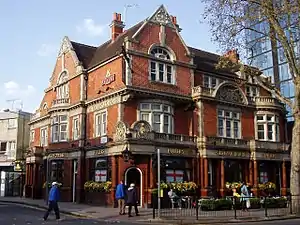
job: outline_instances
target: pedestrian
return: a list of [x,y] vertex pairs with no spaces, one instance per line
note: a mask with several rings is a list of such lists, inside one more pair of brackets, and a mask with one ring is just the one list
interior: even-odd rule
[[250,205],[249,192],[245,182],[243,182],[241,188],[241,199],[242,207],[242,211],[246,211],[247,209],[247,212],[249,207],[250,209]]
[[127,197],[128,213],[128,217],[132,217],[131,213],[132,207],[132,206],[134,207],[136,216],[139,216],[138,208],[137,207],[138,199],[137,195],[137,191],[135,187],[135,184],[133,183],[131,184],[130,185],[130,186],[127,191]]
[[119,181],[121,182],[117,185],[115,197],[118,203],[119,213],[121,215],[125,215],[125,184],[124,186],[123,181]]
[[58,187],[59,184],[56,182],[52,182],[52,186],[49,192],[48,203],[48,208],[44,216],[44,220],[47,220],[48,217],[50,212],[53,210],[54,210],[56,217],[57,221],[58,220],[60,219],[60,215],[59,211],[58,202],[60,198],[60,195]]

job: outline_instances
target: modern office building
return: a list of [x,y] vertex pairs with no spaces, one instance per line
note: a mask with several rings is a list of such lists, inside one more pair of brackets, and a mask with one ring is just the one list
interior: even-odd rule
[[28,123],[30,119],[31,114],[27,112],[21,111],[14,111],[6,110],[0,113],[0,160],[1,182],[1,196],[10,195],[19,195],[22,191],[22,185],[20,187],[20,182],[22,183],[22,180],[20,180],[25,164],[25,153],[29,146],[29,127]]
[[[250,25],[254,28],[253,29],[260,32],[250,31],[246,33],[247,48],[252,50],[248,52],[248,61],[247,63],[252,65],[261,69],[265,75],[271,77],[273,82],[280,90],[283,95],[288,98],[292,100],[294,99],[294,85],[283,50],[281,44],[275,41],[271,41],[268,36],[264,36],[259,32],[266,33],[269,29],[268,23],[265,21],[259,21],[261,22],[256,22]],[[293,120],[289,107],[287,107],[288,114],[287,115],[287,120]],[[295,47],[296,54],[300,54],[299,41]]]

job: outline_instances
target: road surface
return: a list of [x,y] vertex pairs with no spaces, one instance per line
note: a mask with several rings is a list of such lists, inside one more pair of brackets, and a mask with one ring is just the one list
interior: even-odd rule
[[113,224],[128,225],[133,223],[122,222],[111,220],[104,221],[102,222],[90,219],[84,219],[63,215],[61,215],[61,221],[56,221],[55,218],[54,213],[50,214],[48,220],[44,222],[43,217],[44,211],[38,210],[39,209],[24,207],[19,205],[0,203],[0,224],[3,225],[39,225],[43,224],[48,225],[55,225],[59,224],[68,225],[89,225]]
[[296,219],[298,220],[286,220],[278,221],[280,220],[274,221],[269,221],[257,222],[246,223],[242,222],[237,224],[250,225],[300,225],[300,219]]

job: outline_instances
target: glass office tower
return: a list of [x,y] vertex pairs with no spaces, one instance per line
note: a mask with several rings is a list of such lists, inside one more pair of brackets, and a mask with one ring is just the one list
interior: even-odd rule
[[[261,69],[266,76],[272,77],[272,81],[276,87],[280,89],[282,94],[286,97],[292,100],[294,99],[294,86],[293,82],[284,53],[283,54],[283,49],[279,43],[275,41],[271,41],[268,37],[256,32],[251,31],[246,33],[247,47],[252,49],[247,55],[248,63]],[[250,25],[256,30],[261,31],[264,33],[268,33],[269,27],[267,22],[261,21]],[[290,108],[286,107],[288,112],[287,117],[288,120],[292,120]],[[299,55],[299,44],[294,48]]]

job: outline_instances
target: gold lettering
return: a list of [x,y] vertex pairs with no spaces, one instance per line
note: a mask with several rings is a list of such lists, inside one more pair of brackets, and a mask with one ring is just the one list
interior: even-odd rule
[[105,150],[103,149],[99,150],[96,150],[94,153],[94,155],[104,155],[105,154]]
[[220,151],[220,150],[216,152],[216,155],[221,156],[226,156],[241,157],[246,157],[248,156],[246,152],[241,152],[225,151]]
[[263,157],[266,158],[272,159],[276,158],[276,154],[270,153],[263,153]]
[[63,153],[52,153],[54,154],[49,154],[48,158],[64,158],[65,156],[65,154]]
[[183,155],[185,154],[185,151],[183,149],[179,149],[175,148],[173,149],[168,149],[168,154],[172,154]]

